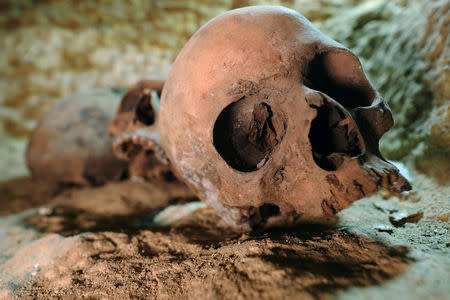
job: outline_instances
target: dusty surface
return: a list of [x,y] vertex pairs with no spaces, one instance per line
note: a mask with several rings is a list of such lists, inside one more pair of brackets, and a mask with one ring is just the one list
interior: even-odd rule
[[[2,202],[2,213],[7,216],[0,218],[2,241],[1,248],[7,248],[0,260],[0,295],[7,298],[15,295],[26,298],[88,297],[101,298],[187,298],[200,297],[206,299],[274,299],[285,298],[324,299],[329,297],[367,299],[382,297],[404,299],[446,299],[449,292],[449,233],[450,191],[438,186],[423,176],[413,173],[414,193],[402,198],[381,194],[355,202],[352,206],[339,214],[337,219],[325,225],[306,224],[284,229],[276,228],[244,235],[236,234],[210,209],[199,204],[183,190],[177,190],[176,186],[163,186],[129,181],[96,188],[72,189],[54,197],[41,197],[48,202],[40,208],[13,215],[26,208],[23,204],[25,198],[33,199],[36,195],[14,192],[17,182],[4,183],[2,191],[9,185],[8,197],[13,201]],[[397,228],[388,217],[401,213],[408,217],[422,211],[423,218],[411,218]],[[30,206],[43,204],[39,202],[29,202]],[[170,203],[170,209],[164,209]]]
[[303,297],[312,299],[353,286],[364,286],[381,283],[403,272],[413,260],[405,257],[407,250],[402,247],[385,247],[372,240],[351,235],[345,232],[312,227],[300,228],[289,230],[275,230],[267,233],[248,236],[237,236],[221,223],[217,215],[208,209],[203,209],[192,216],[167,228],[155,230],[140,230],[134,233],[105,232],[85,234],[77,245],[68,251],[61,259],[55,262],[55,267],[41,273],[42,277],[17,293],[22,296],[38,296],[43,298],[60,295],[64,297],[83,296],[99,296],[123,298],[132,297],[191,299],[197,297],[204,299],[256,299],[275,299],[279,297]]

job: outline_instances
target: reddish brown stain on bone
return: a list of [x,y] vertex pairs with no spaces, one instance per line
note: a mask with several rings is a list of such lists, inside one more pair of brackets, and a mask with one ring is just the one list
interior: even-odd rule
[[326,176],[326,181],[328,182],[334,186],[340,191],[342,191],[344,187],[343,186],[340,182],[338,178],[333,174]]
[[[279,207],[279,217],[298,215],[307,218],[321,218],[337,212],[363,196],[372,194],[381,186],[393,190],[405,190],[410,187],[393,165],[383,159],[378,150],[378,138],[392,126],[392,118],[389,108],[367,79],[358,58],[349,50],[324,35],[298,13],[285,8],[273,6],[254,6],[230,11],[210,21],[196,33],[180,52],[165,83],[161,101],[160,124],[162,145],[174,168],[198,194],[200,198],[215,208],[224,219],[238,230],[248,230],[265,222],[266,217],[250,218],[263,207]],[[220,185],[209,181],[211,174],[219,179]]]

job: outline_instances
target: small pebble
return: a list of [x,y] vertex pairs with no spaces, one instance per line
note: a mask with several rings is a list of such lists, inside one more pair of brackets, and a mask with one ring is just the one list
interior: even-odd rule
[[375,229],[379,232],[385,232],[389,234],[392,234],[393,232],[393,228],[391,226],[383,224],[381,224],[376,226],[375,225]]
[[52,211],[50,208],[46,207],[40,207],[38,211],[40,215],[50,215]]

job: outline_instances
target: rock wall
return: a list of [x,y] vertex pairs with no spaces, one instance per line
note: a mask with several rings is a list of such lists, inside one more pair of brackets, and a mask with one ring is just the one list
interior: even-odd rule
[[396,120],[395,127],[382,139],[381,150],[388,158],[396,160],[407,158],[421,170],[433,175],[442,183],[449,182],[450,166],[450,32],[450,2],[443,0],[421,1],[417,0],[407,1],[388,1],[383,0],[367,2],[345,13],[345,27],[340,17],[334,16],[323,23],[323,30],[353,50],[362,60],[363,66],[374,84],[391,106]]

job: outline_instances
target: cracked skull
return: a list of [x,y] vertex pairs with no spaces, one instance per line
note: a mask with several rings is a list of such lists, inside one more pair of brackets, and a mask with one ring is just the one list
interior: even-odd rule
[[150,180],[161,180],[169,182],[178,181],[173,174],[169,163],[160,144],[158,124],[158,115],[160,94],[164,84],[164,79],[160,80],[141,80],[125,93],[121,100],[116,116],[109,124],[109,132],[116,137],[113,143],[113,149],[116,156],[121,159],[129,161],[129,173],[132,178],[140,178]]
[[352,52],[319,31],[306,19],[296,12],[282,7],[261,6],[233,10],[210,21],[191,38],[179,54],[167,79],[162,96],[160,117],[162,145],[176,171],[201,198],[238,230],[246,231],[263,224],[274,215],[306,220],[331,216],[357,199],[375,192],[381,187],[398,192],[410,189],[409,184],[392,164],[383,159],[378,149],[379,139],[394,123],[388,106],[366,78],[358,59]]

